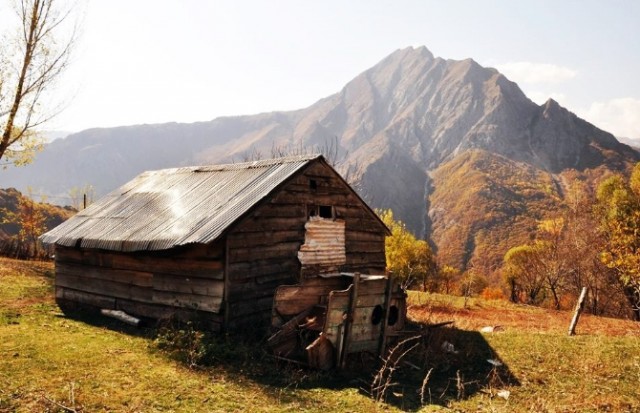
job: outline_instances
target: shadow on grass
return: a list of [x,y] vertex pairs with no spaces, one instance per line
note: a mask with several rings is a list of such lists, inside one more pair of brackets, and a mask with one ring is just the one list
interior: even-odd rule
[[[308,380],[296,384],[297,388],[358,388],[360,392],[381,402],[389,404],[406,411],[418,410],[425,405],[432,404],[446,406],[452,402],[470,398],[480,392],[495,398],[498,392],[508,386],[520,386],[519,381],[485,339],[481,333],[451,328],[439,328],[420,336],[414,335],[392,347],[390,354],[385,361],[367,353],[351,358],[348,368],[340,372],[324,373],[311,373]],[[255,379],[262,383],[261,378]],[[286,375],[281,379],[286,381]]]
[[[386,363],[392,365],[385,370],[381,369],[375,372],[381,378],[376,381],[377,387],[368,392],[375,398],[405,410],[416,410],[427,404],[448,405],[452,402],[470,398],[480,392],[494,398],[499,391],[508,386],[520,386],[519,381],[485,339],[481,333],[453,328],[440,328],[421,338],[420,344],[398,361],[392,360]],[[409,341],[396,352],[401,355],[413,342]]]
[[189,368],[206,373],[213,369],[224,371],[230,379],[251,380],[282,401],[310,403],[309,394],[295,391],[301,389],[324,389],[337,390],[357,388],[360,393],[407,411],[414,411],[427,404],[446,406],[455,401],[467,399],[481,392],[492,398],[507,386],[519,386],[519,382],[481,334],[477,332],[442,327],[425,334],[413,336],[403,344],[399,344],[385,362],[374,355],[363,353],[350,359],[347,368],[341,371],[322,372],[277,359],[269,355],[265,338],[218,334],[197,330],[192,324],[168,325],[152,328],[137,328],[95,313],[81,312],[66,312],[67,316],[86,323],[126,334],[149,338],[158,350]]
[[103,315],[94,309],[89,310],[85,309],[64,309],[55,317],[65,318],[77,321],[97,327],[102,328],[136,337],[153,338],[155,334],[155,329],[151,327],[152,325],[150,321],[144,320],[141,326],[133,326],[112,318]]

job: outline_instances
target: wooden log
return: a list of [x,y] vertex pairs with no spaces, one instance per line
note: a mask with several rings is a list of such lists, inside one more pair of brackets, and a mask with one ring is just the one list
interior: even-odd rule
[[575,309],[573,317],[569,327],[568,333],[570,337],[571,336],[575,335],[575,331],[580,315],[583,310],[584,306],[584,302],[586,298],[587,292],[587,287],[583,287],[577,303]]

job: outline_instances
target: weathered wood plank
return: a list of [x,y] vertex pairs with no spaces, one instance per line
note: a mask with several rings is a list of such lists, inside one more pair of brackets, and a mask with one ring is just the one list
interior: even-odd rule
[[224,281],[211,279],[191,277],[179,276],[168,274],[160,274],[156,273],[153,277],[152,286],[154,290],[192,294],[204,295],[223,298],[224,289]]
[[277,301],[295,300],[305,296],[313,296],[328,295],[331,291],[343,286],[333,283],[325,285],[306,285],[282,286],[277,289],[275,297]]
[[267,231],[234,233],[229,235],[228,240],[229,248],[234,249],[240,248],[269,246],[281,243],[294,242],[304,243],[304,226],[297,230],[281,231]]
[[352,342],[349,348],[349,354],[354,353],[360,352],[367,351],[377,352],[378,344],[378,338],[366,341],[358,341]]
[[144,303],[134,301],[119,299],[116,304],[118,308],[130,314],[153,319],[161,321],[166,320],[193,321],[197,322],[199,328],[205,328],[211,331],[221,331],[223,324],[223,318],[221,315],[209,312],[188,310],[165,305]]
[[158,255],[153,256],[134,253],[127,254],[95,250],[82,250],[56,247],[56,263],[63,262],[135,271],[154,272],[159,272],[173,274],[180,274],[219,279],[223,279],[223,262],[219,260],[205,258],[197,259],[190,259],[175,257],[165,257]]
[[383,253],[355,253],[353,254],[347,254],[347,266],[356,265],[378,266],[382,264],[383,269],[386,261]]
[[346,250],[350,253],[379,253],[384,250],[384,241],[358,241],[348,240],[345,242],[346,246]]
[[84,265],[74,263],[58,262],[56,266],[56,272],[64,274],[94,279],[98,279],[143,287],[151,287],[152,283],[152,274],[148,272],[134,271]]
[[283,231],[296,230],[300,230],[300,228],[304,228],[304,224],[306,221],[306,217],[286,218],[279,218],[261,219],[258,217],[249,217],[236,227],[235,227],[233,232],[239,232],[237,233],[248,232],[276,231],[285,230]]
[[216,313],[220,312],[222,297],[216,297],[204,296],[193,294],[186,294],[174,292],[152,290],[152,303],[162,304],[194,310],[207,311]]
[[56,286],[56,298],[91,306],[97,309],[105,308],[106,309],[115,309],[115,298],[86,292],[58,286]]
[[385,303],[385,296],[378,294],[373,294],[369,295],[361,294],[358,298],[356,303],[357,307],[374,307],[377,305],[383,306]]
[[55,285],[81,291],[119,298],[133,299],[147,302],[151,302],[151,288],[140,287],[134,285],[99,279],[81,277],[60,272],[57,272],[55,281]]
[[263,246],[259,248],[234,248],[229,250],[229,263],[243,262],[255,260],[266,259],[277,257],[287,258],[290,257],[296,257],[300,246],[300,242],[283,242],[278,244]]
[[382,279],[383,280],[371,280],[367,281],[367,280],[361,282],[359,287],[359,295],[384,295],[386,288],[386,280]]
[[259,217],[264,219],[273,218],[306,218],[306,208],[305,204],[299,201],[294,203],[286,204],[288,203],[280,203],[273,200],[269,203],[266,203],[252,214],[253,218]]
[[[352,229],[347,228],[345,235],[346,242],[380,242],[384,244],[385,237],[379,232],[363,232]],[[349,219],[345,217],[345,221],[349,221]]]
[[292,280],[296,278],[296,274],[291,271],[287,271],[287,272],[267,274],[256,277],[255,280],[258,285],[258,288],[263,288],[260,286],[279,285],[288,283]]

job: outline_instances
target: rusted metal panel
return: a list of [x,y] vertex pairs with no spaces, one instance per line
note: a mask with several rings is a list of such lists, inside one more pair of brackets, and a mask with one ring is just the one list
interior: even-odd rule
[[40,238],[44,243],[119,251],[162,250],[193,243],[208,243],[218,239],[226,229],[287,179],[314,160],[321,159],[321,155],[311,155],[235,164],[178,168],[145,172],[98,201]]
[[345,222],[341,220],[335,220],[312,217],[305,225],[305,242],[300,248],[298,254],[298,258],[303,266],[308,265],[318,265],[330,269],[336,269],[341,265],[346,264],[345,233]]

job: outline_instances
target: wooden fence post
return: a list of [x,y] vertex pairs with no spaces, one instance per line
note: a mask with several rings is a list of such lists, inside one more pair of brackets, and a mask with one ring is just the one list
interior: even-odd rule
[[587,287],[583,287],[577,303],[575,309],[574,315],[570,325],[568,333],[571,336],[575,335],[575,329],[584,306],[584,302],[586,297],[587,291]]
[[360,279],[360,273],[356,272],[353,279],[353,287],[349,303],[347,314],[344,325],[344,336],[340,353],[340,358],[339,367],[342,369],[346,367],[349,350],[349,347],[351,343],[352,328],[357,304],[358,294]]

